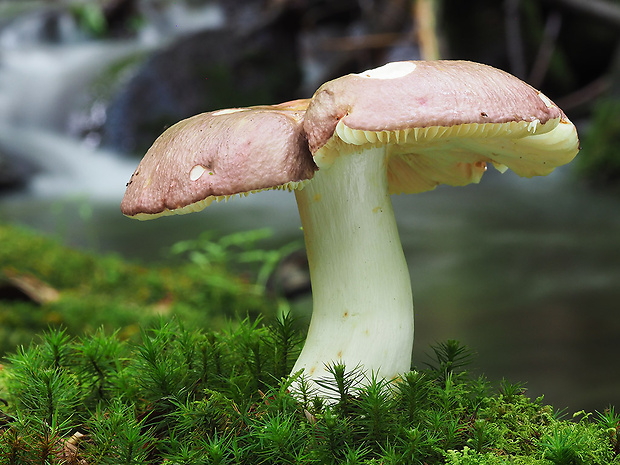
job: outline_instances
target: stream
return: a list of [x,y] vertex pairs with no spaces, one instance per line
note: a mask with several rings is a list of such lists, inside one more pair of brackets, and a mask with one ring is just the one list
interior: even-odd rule
[[[404,249],[410,268],[415,301],[416,331],[414,358],[422,366],[431,343],[457,338],[477,351],[477,368],[492,380],[525,381],[530,397],[545,394],[545,400],[571,412],[583,409],[601,411],[610,404],[620,405],[620,373],[617,356],[620,339],[620,210],[617,196],[590,190],[579,184],[568,165],[543,178],[523,179],[489,170],[479,185],[458,188],[442,187],[424,194],[393,197],[394,206]],[[155,28],[155,21],[135,39],[88,41],[66,24],[66,39],[54,44],[34,40],[37,23],[14,22],[0,29],[0,149],[37,166],[27,188],[0,196],[0,220],[27,225],[58,237],[71,246],[118,254],[148,263],[165,259],[165,250],[179,240],[192,238],[205,229],[214,229],[221,233],[268,227],[274,231],[273,246],[302,238],[294,195],[281,192],[265,192],[212,205],[202,213],[144,222],[124,218],[118,209],[125,185],[138,161],[124,154],[110,151],[70,134],[62,124],[80,103],[81,93],[107,64],[136,51],[154,50],[173,40],[185,18],[189,27],[214,27],[219,19],[216,11],[185,12],[178,10],[161,13],[174,28]]]

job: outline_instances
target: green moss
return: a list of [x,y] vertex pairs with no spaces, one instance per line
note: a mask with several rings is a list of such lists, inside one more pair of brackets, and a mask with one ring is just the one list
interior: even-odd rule
[[[50,464],[60,464],[59,452],[67,449],[67,441],[79,446],[63,458],[85,463],[272,464],[334,464],[561,465],[619,465],[617,433],[620,429],[620,417],[611,409],[597,418],[581,413],[571,420],[560,419],[541,399],[532,401],[503,382],[496,392],[484,378],[471,379],[465,370],[432,368],[404,374],[400,380],[390,382],[371,376],[366,387],[355,388],[355,380],[366,374],[337,364],[331,367],[332,376],[321,381],[338,395],[329,405],[314,396],[302,377],[296,394],[292,396],[286,375],[293,365],[294,355],[302,339],[290,318],[284,317],[267,326],[247,319],[224,331],[192,331],[177,321],[163,322],[141,332],[141,342],[132,345],[102,331],[88,337],[70,338],[65,331],[50,331],[37,343],[10,356],[3,377],[6,386],[1,395],[8,403],[0,417],[0,464],[29,463],[42,457]],[[451,346],[463,355],[465,348],[453,340],[434,348],[439,362],[454,362],[444,349]]]
[[34,335],[50,327],[64,327],[73,335],[91,332],[100,327],[120,331],[121,335],[128,337],[139,333],[139,327],[151,324],[163,316],[180,316],[186,323],[202,327],[223,327],[226,321],[239,315],[272,314],[275,310],[275,303],[266,298],[261,288],[248,281],[230,273],[225,257],[217,264],[206,269],[192,262],[186,262],[172,267],[152,266],[146,267],[126,261],[115,255],[102,256],[76,250],[63,246],[53,239],[23,228],[0,224],[0,279],[3,273],[32,276],[57,290],[60,298],[42,304],[13,300],[0,301],[0,354],[31,341]]
[[[433,360],[391,382],[339,364],[329,366],[330,376],[318,382],[335,396],[331,403],[317,397],[308,381],[299,374],[293,396],[289,376],[304,337],[290,317],[283,317],[266,326],[258,317],[231,321],[232,314],[268,314],[274,305],[265,299],[264,288],[231,275],[226,269],[235,264],[252,262],[258,257],[248,243],[264,234],[234,235],[215,242],[206,236],[179,244],[174,252],[190,260],[174,267],[143,267],[112,256],[100,256],[73,250],[28,230],[2,225],[0,229],[0,264],[14,273],[29,274],[55,287],[61,297],[43,305],[7,300],[0,306],[0,340],[11,353],[0,367],[0,465],[37,463],[254,464],[309,464],[586,465],[620,465],[620,417],[613,408],[594,414],[577,413],[572,419],[563,419],[541,398],[530,400],[521,385],[501,381],[496,389],[485,377],[471,378],[467,372],[473,352],[453,339],[432,347]],[[272,267],[281,252],[259,256],[256,276]],[[356,382],[367,375],[367,384],[360,388]],[[33,336],[43,328],[50,328],[41,336]]]

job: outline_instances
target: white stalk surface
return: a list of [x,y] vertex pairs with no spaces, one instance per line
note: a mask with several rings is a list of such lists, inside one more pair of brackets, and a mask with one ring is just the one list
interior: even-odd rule
[[385,148],[369,148],[354,154],[339,156],[329,168],[318,171],[312,181],[296,192],[297,200],[306,243],[313,293],[313,313],[306,342],[292,373],[302,369],[308,378],[317,379],[328,376],[324,364],[343,361],[349,371],[359,366],[369,374],[373,372],[384,378],[390,379],[410,369],[413,340],[413,304],[410,278],[400,241],[388,189]]

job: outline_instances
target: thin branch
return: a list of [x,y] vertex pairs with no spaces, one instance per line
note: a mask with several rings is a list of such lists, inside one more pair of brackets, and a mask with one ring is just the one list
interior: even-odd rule
[[609,75],[603,75],[581,88],[570,94],[556,100],[556,103],[563,109],[568,112],[580,106],[590,104],[599,97],[607,92],[611,89],[611,80]]
[[417,0],[412,7],[412,12],[414,17],[414,21],[416,25],[418,41],[422,58],[426,60],[436,60],[440,58],[439,42],[437,35],[437,18],[436,14],[437,6],[435,0]]
[[549,16],[546,22],[541,43],[534,63],[529,76],[528,82],[535,87],[539,87],[543,81],[546,74],[549,68],[550,61],[556,46],[557,39],[561,28],[562,18],[559,12],[553,11]]
[[507,53],[510,70],[513,74],[524,79],[526,72],[526,65],[521,32],[520,9],[520,0],[505,0],[503,4],[504,12],[504,17],[506,36],[506,41]]

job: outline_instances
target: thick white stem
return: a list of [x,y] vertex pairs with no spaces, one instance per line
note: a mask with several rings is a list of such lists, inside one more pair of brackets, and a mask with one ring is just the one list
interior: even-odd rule
[[306,342],[292,372],[302,370],[311,380],[326,377],[325,364],[337,361],[344,362],[350,371],[359,365],[370,375],[371,370],[384,378],[390,379],[410,369],[413,340],[413,305],[409,272],[401,246],[388,189],[385,151],[381,148],[372,148],[350,155],[339,156],[330,168],[318,171],[312,181],[296,194],[306,245],[310,269],[313,297],[313,313]]

